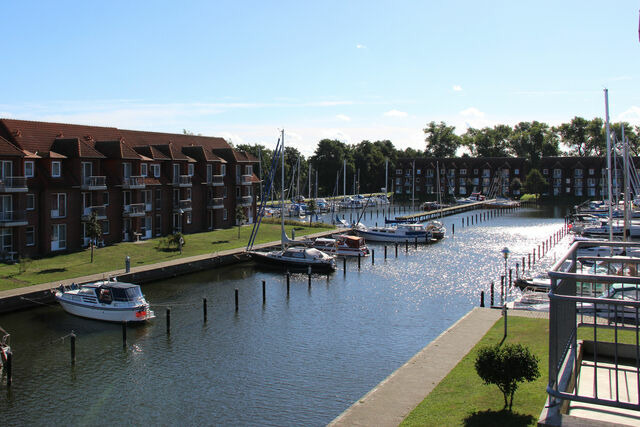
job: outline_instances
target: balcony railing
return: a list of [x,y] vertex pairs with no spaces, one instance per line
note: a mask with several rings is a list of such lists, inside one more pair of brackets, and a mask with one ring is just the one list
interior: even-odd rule
[[0,179],[0,192],[8,193],[9,192],[27,192],[28,188],[26,183],[27,177],[5,177]]
[[186,211],[191,211],[192,209],[192,201],[190,200],[181,200],[173,204],[173,210],[176,212],[181,211],[179,210]]
[[208,185],[213,186],[223,186],[224,184],[224,176],[222,175],[213,175],[211,178],[211,180],[207,182]]
[[251,185],[252,183],[252,175],[242,175],[240,176],[236,176],[236,184],[239,185]]
[[106,214],[106,208],[105,204],[100,206],[92,206],[83,208],[82,218],[83,222],[89,220],[93,212],[95,212],[97,217],[97,219],[106,219],[107,215]]
[[88,177],[84,177],[81,187],[82,190],[107,190],[106,181],[106,176],[90,176]]
[[239,201],[239,205],[244,207],[251,206],[253,201],[253,200],[252,196],[242,196]]
[[145,204],[143,203],[137,203],[135,204],[126,205],[124,206],[123,215],[125,217],[140,217],[145,215]]
[[209,200],[207,204],[207,208],[212,209],[223,209],[224,207],[224,199],[222,198],[213,198]]
[[143,189],[145,188],[144,177],[142,176],[131,176],[123,179],[123,188],[128,189]]
[[181,176],[174,177],[172,184],[173,186],[184,187],[191,187],[192,185],[192,177],[188,175],[179,175]]
[[27,225],[28,223],[26,217],[26,210],[15,210],[11,211],[0,211],[0,223],[3,227]]

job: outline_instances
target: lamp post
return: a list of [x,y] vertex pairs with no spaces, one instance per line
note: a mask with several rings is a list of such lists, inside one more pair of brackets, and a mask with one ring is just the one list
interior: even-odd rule
[[505,264],[505,284],[504,288],[505,290],[503,304],[504,328],[504,336],[503,340],[506,339],[507,333],[507,308],[506,303],[507,305],[508,286],[506,282],[507,280],[508,258],[510,254],[510,250],[505,246],[501,251],[504,258]]

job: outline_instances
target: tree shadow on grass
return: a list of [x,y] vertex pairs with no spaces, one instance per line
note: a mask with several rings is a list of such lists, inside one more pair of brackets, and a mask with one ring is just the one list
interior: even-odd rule
[[521,414],[504,410],[498,411],[486,410],[488,411],[475,412],[471,414],[464,419],[464,425],[468,427],[501,426],[523,426],[532,425],[536,419],[531,415]]
[[66,268],[50,268],[52,269],[47,269],[39,271],[37,274],[43,274],[56,273],[63,272],[67,270]]
[[215,241],[212,241],[211,244],[225,244],[231,242],[228,240],[219,240]]

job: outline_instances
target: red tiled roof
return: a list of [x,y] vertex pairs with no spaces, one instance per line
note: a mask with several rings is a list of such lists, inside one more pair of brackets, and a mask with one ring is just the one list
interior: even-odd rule
[[155,148],[170,159],[173,160],[187,160],[187,156],[181,151],[180,147],[170,142],[169,144],[163,145],[152,145],[153,148]]
[[187,156],[194,158],[201,161],[210,162],[225,162],[220,157],[214,154],[211,150],[206,148],[202,146],[186,146],[181,149]]
[[108,140],[104,141],[95,141],[95,148],[99,151],[104,154],[109,158],[124,159],[141,159],[140,155],[132,148],[121,140]]
[[4,138],[0,137],[0,156],[23,157],[25,157],[25,153],[12,144]]
[[68,157],[77,158],[105,158],[107,157],[96,150],[86,142],[81,140],[78,138],[58,138],[52,143],[51,150],[64,154]]
[[139,154],[154,161],[161,160],[159,161],[169,160],[169,158],[155,148],[151,146],[137,146],[133,149]]

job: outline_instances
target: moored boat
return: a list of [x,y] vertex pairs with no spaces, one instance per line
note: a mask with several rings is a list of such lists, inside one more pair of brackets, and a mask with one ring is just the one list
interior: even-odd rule
[[365,243],[365,239],[361,237],[342,234],[334,236],[334,238],[318,238],[314,240],[313,247],[329,254],[334,254],[338,256],[367,256],[370,252]]
[[327,254],[315,248],[294,246],[285,249],[266,252],[254,251],[250,252],[254,260],[268,265],[285,268],[289,270],[306,271],[310,268],[312,272],[322,272],[333,271],[336,269],[335,256]]
[[355,228],[358,235],[361,236],[370,241],[393,242],[403,242],[407,241],[412,242],[416,240],[421,243],[422,243],[429,239],[428,232],[425,226],[419,223],[398,223],[398,225],[382,227],[368,227],[361,225]]
[[81,317],[114,322],[141,322],[155,317],[154,312],[150,310],[149,304],[145,299],[138,285],[122,282],[104,280],[77,286],[73,284],[71,288],[60,287],[55,293],[55,298],[68,313]]

